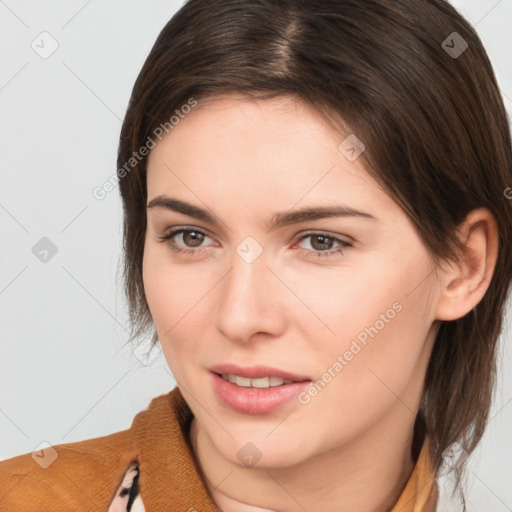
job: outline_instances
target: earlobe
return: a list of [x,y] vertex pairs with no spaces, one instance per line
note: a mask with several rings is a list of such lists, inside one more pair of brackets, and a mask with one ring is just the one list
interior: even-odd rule
[[487,208],[479,208],[470,212],[457,231],[460,239],[464,244],[464,248],[457,263],[451,262],[444,268],[439,268],[438,273],[441,287],[436,312],[436,319],[446,321],[455,320],[464,316],[478,304],[489,287],[496,263],[498,248],[498,233],[495,219]]

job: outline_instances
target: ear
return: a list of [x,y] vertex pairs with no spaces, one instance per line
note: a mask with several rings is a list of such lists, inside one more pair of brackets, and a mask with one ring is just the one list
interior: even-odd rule
[[446,321],[455,320],[462,317],[477,305],[483,297],[490,283],[496,263],[498,250],[498,233],[495,219],[487,208],[479,208],[470,212],[457,230],[457,234],[465,247],[457,263],[449,262],[445,268],[439,267],[438,272],[441,288],[436,310],[436,319]]

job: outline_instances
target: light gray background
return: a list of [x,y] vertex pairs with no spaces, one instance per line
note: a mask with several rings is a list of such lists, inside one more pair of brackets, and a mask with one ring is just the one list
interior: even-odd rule
[[[182,2],[158,0],[27,1],[0,0],[0,233],[0,460],[35,450],[44,440],[52,445],[106,435],[129,427],[134,416],[148,405],[151,399],[172,389],[176,384],[161,353],[157,350],[144,359],[148,344],[135,353],[126,345],[128,318],[120,278],[122,209],[117,187],[102,200],[95,199],[91,191],[115,174],[119,130],[134,81],[156,37]],[[485,438],[470,460],[470,476],[466,489],[470,512],[512,512],[511,466],[512,386],[509,315],[502,338],[499,385]],[[512,113],[512,0],[453,0],[453,4],[476,26],[494,65],[507,107]],[[39,260],[31,250],[42,237],[48,237],[58,250],[46,263]],[[39,35],[46,30],[59,45],[54,53],[43,59],[31,46],[32,42],[42,52],[51,48],[51,38]],[[451,503],[443,489],[439,511],[457,511],[461,508]]]

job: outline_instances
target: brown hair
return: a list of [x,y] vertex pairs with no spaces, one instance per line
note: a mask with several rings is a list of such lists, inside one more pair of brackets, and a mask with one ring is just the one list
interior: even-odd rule
[[[169,117],[192,98],[198,99],[234,93],[257,99],[291,94],[315,107],[339,129],[354,132],[367,148],[361,155],[369,173],[408,214],[435,263],[448,258],[455,261],[462,244],[455,235],[457,227],[472,209],[486,206],[494,216],[498,226],[499,252],[494,274],[484,297],[468,314],[458,320],[441,322],[427,371],[424,392],[415,427],[415,439],[427,433],[432,437],[435,470],[439,473],[445,449],[457,441],[469,455],[481,439],[487,421],[496,378],[496,345],[501,331],[504,308],[512,277],[512,209],[503,191],[512,184],[512,158],[510,130],[494,72],[479,37],[467,21],[444,0],[188,0],[164,27],[150,52],[135,83],[121,132],[117,165],[124,212],[124,276],[131,320],[131,340],[143,335],[153,325],[142,282],[142,262],[146,224],[146,158],[140,158],[127,169],[126,163],[155,137],[159,126],[169,127]],[[456,487],[460,484],[464,463],[456,466]],[[449,54],[455,43],[464,51],[459,55]]]

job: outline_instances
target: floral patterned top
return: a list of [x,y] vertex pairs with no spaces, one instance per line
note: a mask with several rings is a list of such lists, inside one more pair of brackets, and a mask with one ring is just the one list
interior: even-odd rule
[[139,467],[137,462],[133,462],[124,475],[122,481],[117,490],[114,499],[110,505],[108,512],[145,512],[145,510],[139,490],[138,485]]

